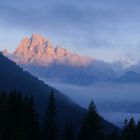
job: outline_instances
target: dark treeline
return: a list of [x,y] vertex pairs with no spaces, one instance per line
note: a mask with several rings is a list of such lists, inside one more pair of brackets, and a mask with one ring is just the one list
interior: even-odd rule
[[105,129],[102,125],[100,116],[96,110],[96,106],[92,101],[89,106],[88,111],[82,123],[81,121],[80,131],[77,132],[73,127],[73,126],[72,122],[67,122],[63,131],[63,133],[61,132],[60,134],[60,129],[57,124],[57,107],[55,101],[55,96],[52,90],[52,92],[51,92],[48,105],[46,105],[47,107],[46,114],[45,112],[44,120],[39,121],[38,113],[37,112],[35,108],[35,104],[34,99],[33,97],[22,96],[19,92],[15,91],[11,91],[8,95],[4,92],[0,92],[0,140],[140,140],[140,122],[137,123],[133,120],[135,119],[125,120],[124,127],[122,131],[115,130],[107,134]]
[[37,113],[34,108],[34,101],[33,97],[30,97],[30,98],[26,96],[24,97],[21,96],[21,94],[16,92],[17,91],[12,91],[9,95],[5,94],[5,92],[1,92],[0,95],[0,140],[39,140],[40,138],[40,130],[38,121],[38,117]]

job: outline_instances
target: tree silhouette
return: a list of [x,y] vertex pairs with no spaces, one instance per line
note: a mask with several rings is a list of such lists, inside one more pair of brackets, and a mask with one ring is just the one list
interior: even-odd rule
[[27,111],[26,116],[27,119],[25,121],[27,122],[24,122],[28,125],[26,126],[28,131],[29,132],[27,132],[30,138],[31,139],[35,140],[39,140],[40,138],[40,131],[39,124],[38,115],[34,108],[35,104],[34,103],[34,99],[35,98],[31,97],[28,102],[28,106],[26,108],[26,113]]
[[102,140],[104,138],[104,134],[103,129],[101,125],[100,118],[96,110],[96,107],[94,103],[92,101],[89,106],[87,115],[82,126],[80,131],[79,140]]
[[13,91],[11,91],[9,95],[4,93],[0,93],[0,140],[38,140],[40,139],[39,135],[40,133],[38,121],[37,116],[37,114],[34,108],[34,103],[33,98],[29,99],[31,98],[26,97],[26,99],[22,97],[20,93],[15,90]]
[[139,140],[140,138],[140,121],[138,121],[136,129],[136,140]]
[[131,118],[129,122],[128,122],[127,118],[124,123],[124,127],[122,137],[123,140],[135,140],[136,136],[136,126],[135,122],[133,118]]
[[0,92],[0,140],[3,140],[4,139],[5,127],[6,124],[8,119],[7,110],[8,106],[6,105],[8,105],[7,101],[7,97],[5,93],[6,92]]
[[[57,115],[57,111],[55,98],[54,93],[55,92],[51,91],[47,108],[47,110],[43,124],[43,130],[41,134],[40,131],[38,115],[35,109],[35,105],[34,98],[32,97],[24,96],[23,97],[21,93],[15,90],[10,92],[10,94],[8,94],[4,92],[0,92],[0,140],[58,140]],[[87,113],[83,122],[77,139],[80,140],[140,140],[140,120],[137,124],[133,118],[132,118],[128,121],[127,119],[125,120],[124,125],[122,132],[118,134],[118,130],[114,129],[111,134],[109,134],[105,136],[102,125],[100,116],[98,115],[95,104],[91,102],[88,109]],[[74,131],[71,121],[71,123],[67,123],[64,129],[64,131],[62,135],[61,140],[75,140]]]
[[120,135],[119,135],[117,130],[115,129],[111,132],[112,133],[106,136],[106,140],[120,140]]
[[62,140],[74,140],[74,130],[72,124],[73,123],[67,123],[64,129],[64,134],[63,132]]
[[47,112],[45,118],[44,122],[43,126],[44,124],[43,133],[43,140],[56,140],[57,138],[57,119],[56,110],[56,106],[55,99],[53,91],[51,91],[49,100]]

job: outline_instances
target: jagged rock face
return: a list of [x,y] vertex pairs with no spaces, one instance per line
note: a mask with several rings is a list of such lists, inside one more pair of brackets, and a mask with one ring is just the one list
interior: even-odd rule
[[15,51],[13,54],[14,58],[13,56],[14,61],[18,63],[19,64],[34,64],[46,66],[53,63],[64,64],[68,65],[68,64],[76,66],[82,66],[87,65],[89,64],[91,60],[90,59],[86,57],[82,57],[76,54],[72,53],[67,50],[63,48],[58,47],[54,47],[51,42],[40,35],[36,34],[35,34],[30,38],[25,37],[21,42],[19,46]]

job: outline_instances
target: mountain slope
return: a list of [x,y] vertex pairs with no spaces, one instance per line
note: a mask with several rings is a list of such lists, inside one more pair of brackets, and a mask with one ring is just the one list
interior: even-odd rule
[[[49,94],[51,90],[54,90],[55,92],[57,103],[58,108],[58,112],[60,112],[60,114],[58,114],[59,118],[59,120],[62,123],[69,120],[74,121],[74,123],[76,123],[83,118],[84,113],[85,115],[85,110],[81,108],[81,107],[77,105],[58,91],[46,85],[41,81],[40,81],[36,78],[32,76],[28,73],[23,71],[21,68],[16,65],[11,61],[10,61],[6,58],[4,56],[0,55],[0,90],[4,90],[9,91],[15,89],[16,89],[28,95],[32,95],[34,96],[37,103],[37,107],[41,115],[46,109],[46,107],[48,99]],[[70,113],[73,111],[73,114]]]
[[[42,112],[46,111],[46,107],[48,100],[49,95],[51,90],[52,90],[55,92],[56,100],[58,111],[58,121],[60,126],[62,127],[65,123],[70,121],[73,122],[74,125],[77,129],[80,125],[80,123],[84,116],[86,112],[86,110],[82,108],[78,105],[55,89],[52,88],[47,85],[46,85],[41,81],[40,81],[36,78],[32,76],[27,72],[23,71],[21,68],[11,61],[7,59],[7,58],[0,54],[0,90],[4,90],[9,91],[13,89],[16,89],[27,95],[33,95],[37,104],[37,106],[39,113],[43,115]],[[110,131],[110,130],[115,127],[110,123],[104,120],[102,121],[106,129]]]

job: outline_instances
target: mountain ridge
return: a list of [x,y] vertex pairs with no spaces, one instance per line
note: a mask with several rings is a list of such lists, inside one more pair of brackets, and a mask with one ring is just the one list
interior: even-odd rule
[[[7,53],[8,51],[7,50],[3,51],[3,54],[19,65],[23,68],[39,78],[45,78],[50,80],[54,80],[59,82],[66,83],[81,85],[87,85],[92,84],[99,80],[104,79],[102,80],[107,79],[107,76],[112,76],[114,72],[109,68],[104,65],[104,63],[100,64],[100,61],[99,63],[94,59],[85,56],[81,56],[75,53],[73,53],[64,48],[59,47],[55,46],[47,39],[46,39],[40,35],[36,34],[35,34],[30,37],[32,38],[25,37],[21,42],[16,50],[12,53]],[[102,67],[100,68],[101,65],[103,65],[103,70]],[[97,69],[95,68],[98,67]]]
[[122,84],[123,83],[128,84],[132,83],[130,84],[140,84],[140,74],[134,71],[127,71],[126,73],[119,77],[113,79],[113,83],[117,83],[118,85],[118,83]]
[[30,38],[26,37],[23,39],[17,48],[13,53],[9,53],[8,50],[4,50],[2,53],[13,61],[15,62],[19,65],[24,69],[28,71],[32,74],[42,79],[50,80],[51,81],[79,85],[92,85],[96,83],[119,83],[123,84],[130,83],[140,83],[140,78],[135,78],[138,76],[134,74],[134,73],[130,75],[131,74],[124,73],[124,76],[121,77],[117,76],[117,72],[115,70],[114,65],[112,65],[108,63],[87,57],[78,55],[78,54],[70,52],[70,51],[64,48],[53,45],[49,40],[38,34],[33,34]]
[[[43,66],[47,66],[54,63],[61,64],[77,66],[82,66],[87,65],[92,61],[90,58],[73,53],[64,48],[53,45],[49,40],[38,34],[33,34],[31,37],[31,38],[26,37],[22,40],[17,49],[13,52],[12,57],[15,62],[19,64],[33,64]],[[4,53],[5,55],[7,54],[5,53]]]

